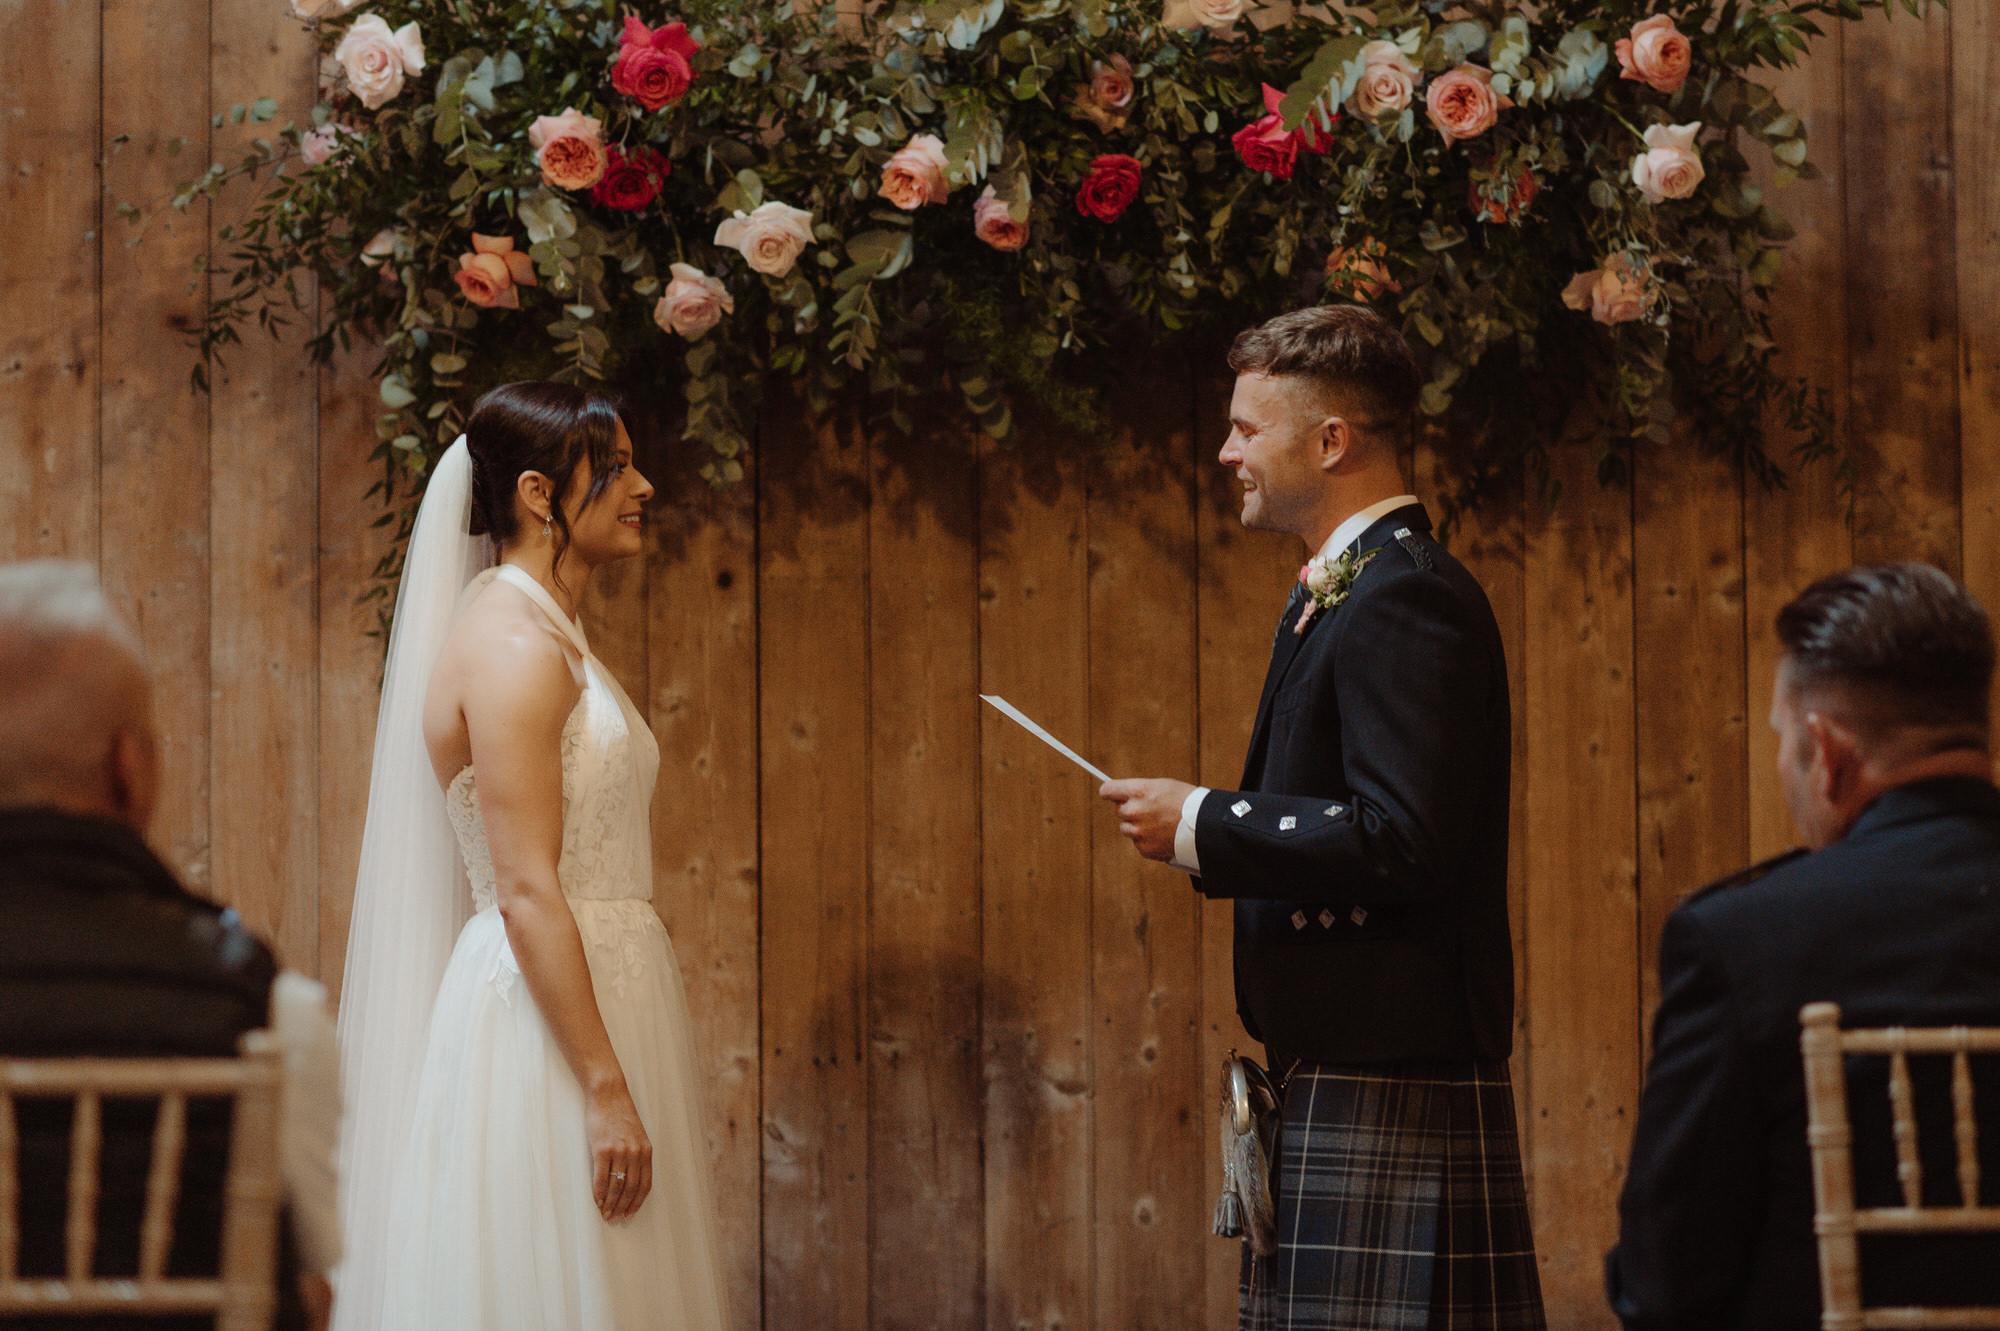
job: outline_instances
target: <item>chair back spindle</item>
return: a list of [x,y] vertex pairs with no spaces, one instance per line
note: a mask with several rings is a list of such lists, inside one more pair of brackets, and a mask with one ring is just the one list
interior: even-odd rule
[[11,1094],[0,1094],[0,1286],[10,1287],[15,1283],[19,1237],[17,1193],[18,1163],[17,1134]]
[[[1906,1207],[1914,1209],[1921,1205],[1922,1171],[1918,1153],[1913,1094],[1905,1049],[1899,1046],[1890,1056],[1889,1097],[1892,1111],[1893,1135],[1897,1159],[1897,1174]],[[1907,1033],[1902,1027],[1889,1030],[1889,1039],[1900,1042],[1905,1039]]]
[[1967,1207],[1978,1207],[1981,1171],[1977,1151],[1977,1131],[1968,1045],[1969,1029],[1962,1026],[1953,1028],[1951,1034],[1955,1045],[1952,1056],[1954,1124],[1957,1165],[1962,1204]]
[[155,1128],[144,1215],[141,1226],[140,1280],[157,1281],[163,1277],[172,1235],[172,1219],[178,1199],[179,1167],[185,1148],[186,1096],[178,1092],[165,1095],[161,1102]]
[[88,1279],[92,1270],[95,1246],[96,1201],[98,1193],[97,1166],[101,1137],[101,1103],[96,1093],[84,1092],[77,1096],[72,1124],[66,1239],[66,1276],[72,1283]]

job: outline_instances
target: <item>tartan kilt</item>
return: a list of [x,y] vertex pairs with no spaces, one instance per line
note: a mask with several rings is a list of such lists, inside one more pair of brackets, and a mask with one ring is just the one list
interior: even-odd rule
[[1528,1213],[1507,1062],[1413,1060],[1379,1065],[1298,1064],[1286,1081],[1273,1189],[1279,1249],[1273,1258],[1255,1259],[1244,1244],[1240,1331],[1543,1331],[1546,1325]]

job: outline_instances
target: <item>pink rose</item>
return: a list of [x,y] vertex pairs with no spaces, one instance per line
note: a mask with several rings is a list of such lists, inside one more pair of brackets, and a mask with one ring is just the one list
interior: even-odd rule
[[381,16],[369,14],[357,19],[344,35],[332,54],[343,68],[350,86],[368,109],[375,110],[396,97],[402,89],[405,76],[419,74],[424,68],[424,50],[418,26],[414,21],[392,32]]
[[1646,130],[1644,140],[1648,150],[1634,157],[1631,168],[1632,181],[1651,204],[1658,204],[1669,199],[1684,199],[1691,195],[1705,177],[1705,169],[1692,144],[1703,125],[1697,122],[1676,126],[1653,125]]
[[740,250],[752,269],[769,275],[781,277],[790,272],[803,248],[813,242],[811,213],[776,201],[768,201],[746,216],[740,212],[718,225],[713,243]]
[[921,206],[943,202],[950,191],[944,175],[948,164],[941,140],[933,135],[915,135],[883,165],[879,194],[902,210],[913,210]]
[[1109,132],[1123,127],[1128,120],[1135,91],[1131,63],[1122,55],[1113,55],[1109,64],[1093,61],[1090,82],[1077,85],[1073,97],[1075,113],[1090,121],[1101,131]]
[[316,167],[325,163],[331,157],[340,133],[340,126],[330,122],[301,136],[299,147],[301,160],[307,167]]
[[1127,58],[1121,54],[1114,54],[1109,63],[1093,61],[1091,78],[1089,86],[1093,97],[1099,105],[1116,109],[1123,109],[1129,106],[1135,96],[1132,66]]
[[999,198],[994,187],[988,184],[973,206],[975,235],[994,249],[1008,252],[1021,250],[1028,238],[1029,230],[1027,221],[1014,222],[1008,201]]
[[685,23],[674,22],[652,30],[636,17],[628,15],[618,40],[620,47],[611,72],[614,89],[633,98],[648,111],[655,111],[682,98],[695,78],[690,59],[702,48],[687,32]]
[[1651,302],[1646,272],[1626,251],[1619,251],[1608,258],[1600,269],[1576,274],[1561,295],[1565,305],[1576,310],[1589,309],[1595,321],[1608,325],[1637,320],[1643,316]]
[[1688,39],[1677,30],[1671,18],[1665,15],[1656,15],[1635,25],[1629,38],[1618,39],[1614,46],[1623,79],[1643,82],[1660,92],[1672,92],[1680,87],[1690,72],[1692,51]]
[[1512,100],[1491,90],[1492,71],[1466,62],[1433,80],[1427,91],[1426,104],[1429,119],[1449,143],[1482,134],[1496,123],[1498,111],[1513,107]]
[[302,135],[300,141],[300,157],[307,166],[319,166],[332,159],[338,150],[342,139],[362,139],[362,134],[348,127],[331,121],[325,125]]
[[1402,286],[1391,277],[1385,261],[1389,252],[1386,245],[1376,238],[1367,237],[1354,247],[1338,247],[1329,254],[1326,265],[1326,275],[1335,287],[1362,303],[1371,302],[1385,291],[1402,292]]
[[1373,119],[1389,112],[1399,112],[1409,106],[1420,71],[1393,42],[1378,39],[1366,43],[1360,52],[1365,66],[1360,80],[1347,102],[1348,109],[1357,116]]
[[517,286],[537,286],[537,279],[529,255],[515,252],[513,238],[496,238],[473,233],[474,252],[461,255],[459,270],[453,275],[462,292],[471,303],[483,307],[519,308]]
[[664,330],[690,340],[701,337],[718,323],[724,314],[734,312],[733,298],[718,279],[684,263],[676,262],[671,265],[672,278],[655,307],[653,319]]
[[608,156],[601,137],[601,122],[569,107],[559,116],[539,116],[530,127],[528,136],[544,181],[555,188],[570,190],[584,189],[594,185],[603,177],[608,165]]

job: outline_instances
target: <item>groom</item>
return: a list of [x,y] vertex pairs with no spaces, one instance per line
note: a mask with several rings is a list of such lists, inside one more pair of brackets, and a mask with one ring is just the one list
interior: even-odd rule
[[1464,567],[1432,539],[1426,510],[1404,490],[1397,454],[1409,445],[1419,378],[1408,344],[1383,318],[1357,305],[1296,310],[1238,336],[1228,357],[1237,378],[1221,460],[1243,484],[1243,525],[1299,535],[1312,556],[1279,621],[1240,790],[1211,790],[1162,779],[1108,781],[1101,789],[1141,854],[1189,872],[1205,896],[1234,899],[1237,1010],[1284,1085],[1274,1184],[1279,1252],[1259,1261],[1246,1248],[1239,1310],[1244,1331],[1338,1328],[1542,1328],[1544,1319],[1526,1205],[1507,1063],[1511,1043],[1512,973],[1506,897],[1511,722],[1502,647],[1487,597]]

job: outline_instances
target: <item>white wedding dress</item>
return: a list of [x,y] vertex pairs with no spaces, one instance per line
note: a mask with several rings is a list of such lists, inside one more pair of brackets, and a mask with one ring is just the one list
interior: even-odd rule
[[603,1221],[593,1201],[582,1092],[524,983],[494,902],[493,872],[471,766],[458,773],[444,800],[472,888],[475,913],[459,935],[436,997],[414,1100],[414,1130],[391,1185],[381,1326],[416,1331],[703,1331],[723,1326],[724,1312],[696,1062],[680,971],[668,936],[650,904],[652,881],[649,809],[660,754],[643,718],[546,591],[529,576],[505,565],[491,572],[529,595],[582,656],[586,683],[562,734],[563,840],[558,876],[582,937],[599,1008],[653,1149],[653,1189],[635,1215],[614,1224]]

